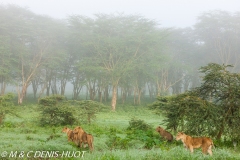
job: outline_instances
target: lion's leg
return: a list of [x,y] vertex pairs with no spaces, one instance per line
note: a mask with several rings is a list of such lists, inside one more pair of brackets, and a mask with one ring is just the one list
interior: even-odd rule
[[212,146],[209,146],[209,147],[207,151],[209,154],[210,155],[212,155]]
[[93,146],[91,142],[90,141],[88,145],[90,150],[93,151]]
[[188,150],[188,148],[186,144],[184,142],[183,145],[186,150]]
[[193,145],[189,146],[189,149],[192,154],[193,152],[193,146],[191,146]]
[[206,146],[202,146],[202,153],[205,154],[207,153],[207,147]]
[[84,147],[83,146],[83,142],[81,140],[80,142],[80,148]]

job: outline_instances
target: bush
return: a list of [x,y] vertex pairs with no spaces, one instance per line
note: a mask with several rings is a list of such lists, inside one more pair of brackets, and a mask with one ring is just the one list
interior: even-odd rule
[[15,115],[14,111],[12,111],[9,107],[13,106],[13,96],[14,98],[13,94],[10,93],[5,95],[0,96],[0,124],[2,124],[5,118],[5,115],[8,113]]
[[53,95],[55,96],[51,96],[40,99],[39,104],[41,108],[42,112],[41,110],[40,125],[43,126],[49,125],[51,126],[68,125],[72,125],[75,121],[75,119],[73,115],[74,110],[70,107],[67,105],[66,100],[63,96],[57,95]]
[[144,144],[144,148],[149,149],[156,145],[156,142],[159,140],[154,136],[152,127],[148,124],[142,120],[134,118],[129,121],[129,127],[127,129],[127,138],[134,140],[139,140],[143,142]]
[[132,140],[129,138],[123,138],[119,136],[117,136],[117,129],[113,127],[110,127],[108,134],[109,138],[106,143],[106,144],[111,150],[114,149],[125,149],[129,148],[130,143],[128,143]]
[[96,113],[102,111],[107,110],[107,106],[103,105],[102,103],[90,100],[84,100],[80,101],[73,101],[69,103],[72,103],[72,105],[76,106],[79,112],[79,115],[78,116],[80,120],[84,123],[88,123],[89,125],[96,117]]
[[129,128],[128,126],[127,130],[143,130],[144,131],[152,129],[150,125],[144,122],[143,120],[132,118],[129,122]]

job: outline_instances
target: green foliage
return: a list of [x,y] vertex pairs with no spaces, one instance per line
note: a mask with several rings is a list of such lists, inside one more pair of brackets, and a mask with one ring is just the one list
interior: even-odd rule
[[[125,141],[127,138],[127,131],[121,127],[128,128],[129,116],[123,116],[123,112],[120,114],[117,112],[99,112],[96,121],[90,125],[83,125],[83,128],[94,136],[94,153],[85,152],[83,160],[107,159],[132,160],[157,160],[161,159],[166,160],[173,160],[177,159],[186,160],[207,160],[205,159],[213,160],[230,159],[234,160],[239,159],[239,149],[237,144],[236,150],[231,146],[232,142],[226,136],[226,141],[219,142],[214,140],[215,148],[213,148],[213,156],[203,155],[200,149],[195,149],[193,155],[183,147],[182,142],[176,141],[178,142],[169,143],[159,140],[159,134],[153,131],[156,141],[156,145],[150,149],[144,148],[145,142],[131,138],[126,148],[118,149],[125,145]],[[2,137],[0,146],[9,153],[13,150],[16,151],[25,151],[25,153],[32,151],[60,151],[58,152],[67,151],[79,151],[75,144],[69,143],[65,133],[61,133],[63,126],[55,127],[38,127],[35,122],[36,117],[39,113],[38,106],[28,105],[23,108],[18,106],[14,110],[19,113],[22,117],[6,117],[6,122],[16,125],[10,128],[6,127],[1,127],[0,133]],[[157,116],[150,113],[147,109],[146,112],[141,112],[141,119],[145,119],[145,123],[153,122]],[[116,144],[111,150],[106,144],[111,134],[116,134],[116,136],[120,138]],[[135,110],[132,110],[127,114],[140,116],[138,111],[136,115]],[[110,115],[108,114],[113,114],[115,118],[104,119]],[[54,156],[48,159],[56,159]],[[139,136],[143,136],[140,134],[145,134],[139,132]],[[117,118],[121,121],[116,121]],[[22,123],[15,123],[20,121]],[[65,159],[72,159],[66,157]],[[124,115],[126,115],[125,111]]]
[[57,138],[61,136],[60,135],[56,133],[56,129],[54,128],[53,127],[51,135],[48,137],[46,141],[52,140]]
[[150,149],[151,148],[155,145],[156,145],[156,141],[158,141],[154,135],[153,132],[152,127],[148,124],[142,120],[134,118],[132,118],[129,122],[129,126],[127,128],[127,138],[134,140],[138,140],[144,143],[144,148]]
[[43,98],[39,101],[39,105],[41,110],[40,125],[42,126],[51,125],[49,126],[68,125],[72,125],[75,121],[75,119],[73,115],[74,110],[70,107],[69,108],[68,104],[64,102],[66,102],[65,98],[62,96],[56,95],[52,95],[54,96],[51,96]]
[[170,97],[158,97],[159,104],[155,103],[149,108],[154,109],[158,111],[162,111],[160,112],[167,117],[164,120],[165,124],[166,122],[167,129],[172,129],[176,131],[178,130],[183,131],[190,134],[197,135],[206,135],[211,136],[216,135],[218,123],[216,123],[218,120],[218,108],[213,104],[196,96],[193,92],[187,92],[185,93]]
[[13,94],[10,93],[5,95],[0,96],[0,124],[2,124],[6,114],[8,114],[6,113],[17,115],[13,112],[15,111],[12,111],[10,107],[14,106],[13,105],[13,96],[14,98]]
[[217,138],[221,138],[222,134],[230,136],[233,139],[239,139],[240,133],[239,134],[240,124],[240,105],[239,107],[240,101],[240,74],[236,73],[232,73],[229,71],[230,65],[222,65],[211,63],[206,66],[200,68],[200,72],[206,74],[203,78],[203,84],[198,88],[196,88],[196,92],[203,98],[210,101],[216,105],[217,105],[220,111],[217,116],[220,118],[218,122],[220,125],[218,133]]
[[106,144],[111,150],[114,149],[128,149],[130,147],[130,143],[131,139],[127,138],[128,137],[122,138],[122,137],[117,135],[117,129],[113,127],[110,127],[109,130],[108,135],[109,137],[106,143]]
[[165,122],[167,126],[167,129],[171,129],[183,131],[193,135],[200,135],[217,136],[217,138],[221,138],[222,133],[233,139],[238,139],[239,135],[240,112],[240,108],[239,106],[240,102],[239,97],[240,99],[240,78],[239,74],[234,73],[230,73],[227,69],[230,65],[220,65],[213,63],[208,65],[200,68],[200,71],[206,75],[203,78],[203,82],[201,86],[185,93],[169,97],[158,97],[158,101],[151,105],[149,108],[155,110],[157,114],[162,114],[166,116]]
[[132,118],[129,122],[129,128],[128,126],[127,130],[140,130],[145,131],[151,129],[151,126],[142,120],[140,119]]
[[59,103],[61,103],[65,100],[67,99],[63,96],[61,95],[53,95],[51,96],[45,97],[40,99],[39,102],[40,105],[43,106],[55,106]]
[[94,120],[96,117],[96,113],[101,112],[99,111],[104,111],[108,109],[107,106],[106,106],[103,104],[102,103],[90,100],[84,100],[80,101],[68,101],[77,108],[79,115],[78,115],[81,122],[86,122],[90,124],[92,120]]
[[134,142],[135,144],[137,142],[142,144],[140,148],[150,149],[154,146],[159,143],[159,141],[158,137],[153,134],[153,130],[152,127],[142,120],[133,118],[129,121],[129,125],[126,130],[125,133],[127,134],[124,137],[120,135],[117,129],[118,128],[112,127],[110,128],[108,134],[109,138],[106,143],[109,148],[112,149],[127,149],[134,146]]

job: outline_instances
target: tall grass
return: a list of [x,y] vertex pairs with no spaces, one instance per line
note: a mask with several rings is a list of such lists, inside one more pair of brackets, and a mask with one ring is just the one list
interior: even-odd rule
[[[37,105],[28,105],[24,106],[18,106],[14,108],[19,117],[7,115],[7,116],[4,122],[0,127],[0,134],[1,138],[0,149],[0,153],[4,151],[10,152],[13,151],[57,151],[61,152],[66,151],[87,151],[84,155],[84,160],[152,160],[172,160],[176,159],[181,160],[191,159],[195,160],[205,160],[220,159],[218,160],[240,159],[238,147],[235,151],[233,148],[218,147],[213,149],[213,156],[203,155],[200,149],[195,149],[193,154],[186,150],[184,148],[180,142],[167,143],[159,138],[159,142],[151,149],[145,149],[144,145],[141,141],[135,140],[129,142],[129,146],[125,149],[111,148],[108,146],[109,138],[112,134],[112,132],[116,133],[116,136],[124,139],[126,136],[126,129],[129,125],[129,121],[134,117],[143,120],[152,126],[155,137],[159,137],[158,133],[154,132],[154,128],[161,123],[163,118],[153,114],[151,111],[143,107],[128,106],[126,105],[119,106],[115,113],[110,111],[98,113],[95,120],[92,124],[79,124],[77,123],[72,126],[67,127],[73,128],[77,125],[81,125],[86,132],[93,134],[94,138],[94,151],[90,152],[88,148],[84,149],[79,149],[72,143],[67,141],[67,134],[61,132],[64,126],[54,127],[40,127],[38,124],[39,111]],[[65,158],[66,159],[75,159],[73,158]],[[53,160],[57,158],[49,158]]]

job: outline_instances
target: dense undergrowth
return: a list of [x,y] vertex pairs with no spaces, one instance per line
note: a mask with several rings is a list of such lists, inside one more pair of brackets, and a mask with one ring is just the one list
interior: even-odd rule
[[[215,146],[212,157],[202,154],[200,149],[195,149],[194,154],[190,154],[188,150],[187,152],[182,145],[182,143],[174,140],[172,143],[167,142],[161,138],[155,130],[155,128],[162,122],[162,117],[153,114],[151,111],[144,107],[128,106],[120,106],[116,112],[107,111],[103,112],[98,112],[94,121],[90,124],[79,121],[67,127],[73,128],[78,125],[81,125],[87,133],[93,134],[94,138],[94,151],[90,152],[88,148],[82,149],[77,148],[74,143],[68,142],[66,134],[61,132],[64,126],[46,126],[42,127],[38,122],[41,117],[41,113],[39,110],[37,105],[29,105],[24,106],[15,106],[12,108],[19,115],[6,115],[4,121],[0,127],[1,128],[0,133],[1,138],[0,149],[1,153],[5,151],[10,154],[13,151],[18,151],[17,157],[19,156],[21,151],[28,153],[29,151],[33,151],[31,157],[37,151],[42,151],[62,153],[68,151],[78,153],[84,151],[84,159],[95,160],[93,159],[106,160],[123,160],[144,159],[142,160],[172,159],[239,159],[239,149],[237,145],[235,149],[231,143],[226,140],[218,141],[214,140]],[[76,159],[69,154],[61,159]],[[57,158],[51,157],[49,159],[55,159]],[[26,154],[24,158],[27,159]]]

